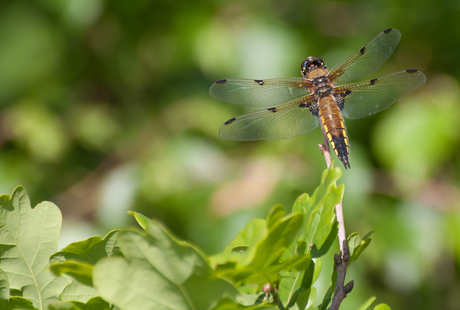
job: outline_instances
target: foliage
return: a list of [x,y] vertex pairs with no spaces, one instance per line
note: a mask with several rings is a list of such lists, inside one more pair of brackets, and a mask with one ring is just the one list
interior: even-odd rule
[[[158,221],[151,220],[139,213],[131,212],[143,230],[133,228],[112,230],[103,238],[96,236],[69,245],[60,251],[55,253],[61,221],[59,209],[53,203],[43,202],[32,209],[26,191],[21,187],[16,187],[11,196],[5,195],[0,196],[0,260],[0,310],[15,309],[83,310],[110,309],[136,310],[149,309],[271,309],[275,308],[296,309],[325,309],[330,301],[332,290],[328,291],[321,305],[315,306],[316,289],[313,285],[322,271],[321,257],[326,254],[334,241],[337,228],[333,207],[342,200],[344,185],[336,186],[336,182],[342,173],[338,168],[325,170],[320,184],[311,197],[306,194],[298,197],[289,215],[280,205],[273,206],[266,219],[253,219],[236,236],[220,254],[208,256],[197,247],[177,237]],[[355,261],[370,242],[368,235],[362,239],[354,232],[349,238],[351,261]],[[261,287],[268,285],[272,288],[261,295]],[[375,299],[371,299],[359,309],[365,310]],[[384,304],[373,309],[386,309]],[[281,303],[276,305],[275,296]]]
[[[57,277],[47,271],[49,256],[56,251],[61,223],[61,214],[58,208],[52,203],[44,202],[31,209],[29,198],[23,187],[17,187],[11,196],[5,195],[0,196],[0,250],[1,268],[5,275],[4,280],[9,282],[7,287],[20,291],[23,298],[27,299],[35,308],[45,309],[50,301],[63,290],[70,281],[63,277]],[[9,292],[5,292],[5,297],[9,296]]]
[[[297,138],[281,141],[236,142],[220,140],[217,129],[227,120],[248,110],[214,100],[208,94],[209,85],[220,78],[278,78],[299,76],[299,65],[308,55],[322,57],[329,68],[359,49],[380,31],[393,26],[401,31],[402,39],[394,54],[373,77],[408,68],[420,69],[428,76],[426,84],[406,99],[375,115],[358,120],[346,120],[351,152],[351,170],[345,171],[342,181],[347,185],[344,209],[347,226],[364,234],[372,229],[375,243],[365,251],[370,268],[354,268],[354,279],[365,284],[361,290],[353,292],[341,307],[346,310],[375,294],[399,309],[459,309],[458,287],[460,262],[460,156],[460,114],[458,44],[458,5],[456,1],[329,1],[144,1],[54,0],[48,1],[2,0],[0,18],[0,193],[10,193],[17,184],[25,185],[34,205],[41,201],[53,201],[62,209],[64,223],[58,248],[103,232],[133,224],[134,220],[125,211],[132,210],[159,219],[184,240],[191,240],[207,253],[217,254],[251,218],[264,218],[273,204],[288,206],[303,192],[313,193],[325,165],[316,145],[322,141],[320,130]],[[320,295],[328,288],[329,277],[320,277],[316,284]],[[331,269],[322,256],[323,268]]]

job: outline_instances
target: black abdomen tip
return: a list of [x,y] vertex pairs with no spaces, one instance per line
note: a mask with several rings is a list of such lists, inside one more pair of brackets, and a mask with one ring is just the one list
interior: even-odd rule
[[347,167],[350,168],[349,159],[348,161],[348,156],[344,155],[340,158],[340,159],[344,165],[345,169],[347,169]]

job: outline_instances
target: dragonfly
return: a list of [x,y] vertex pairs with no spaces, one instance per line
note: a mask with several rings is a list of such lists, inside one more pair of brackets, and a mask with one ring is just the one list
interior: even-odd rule
[[310,132],[320,125],[327,146],[327,141],[346,169],[350,167],[349,159],[350,147],[343,117],[350,119],[358,119],[380,112],[413,92],[426,81],[425,74],[415,69],[407,69],[365,81],[353,82],[361,80],[377,71],[392,54],[400,40],[402,34],[396,29],[390,28],[381,32],[362,48],[336,65],[329,71],[321,58],[309,56],[301,65],[301,77],[265,79],[221,79],[212,84],[209,91],[211,96],[229,103],[264,109],[231,118],[222,125],[219,132],[221,138],[242,141],[287,139]]

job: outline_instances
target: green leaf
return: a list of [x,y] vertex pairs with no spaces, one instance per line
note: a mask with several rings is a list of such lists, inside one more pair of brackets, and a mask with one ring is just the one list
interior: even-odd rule
[[312,286],[311,288],[311,292],[309,296],[309,300],[313,303],[315,301],[316,297],[316,292],[317,294],[316,287]]
[[8,302],[8,301],[10,297],[10,290],[8,278],[6,274],[0,268],[0,310],[3,310]]
[[251,221],[243,230],[239,232],[237,238],[230,243],[232,247],[237,244],[245,244],[249,249],[243,253],[228,253],[228,248],[222,253],[215,256],[210,259],[211,265],[216,269],[216,273],[220,276],[229,279],[237,286],[248,284],[257,283],[260,287],[267,283],[273,283],[280,280],[281,278],[279,273],[284,270],[303,270],[307,268],[311,261],[311,256],[303,254],[295,256],[280,262],[281,257],[289,245],[293,242],[302,223],[303,215],[298,213],[282,217],[285,213],[284,209],[280,206],[275,206],[271,210],[265,223],[271,223],[264,225],[264,220]]
[[316,281],[320,273],[322,266],[321,258],[316,258],[306,270],[302,272],[292,272],[292,278],[285,277],[281,280],[280,285],[279,295],[284,305],[290,308],[294,307],[295,304],[298,309],[305,309],[306,306],[309,300],[314,300],[316,296],[312,296],[312,291],[316,292],[312,286]]
[[94,236],[83,241],[72,243],[60,251],[52,255],[50,259],[51,264],[50,269],[57,275],[65,274],[72,277],[81,283],[92,287],[92,275],[93,267],[97,262],[103,258],[109,257],[113,255],[118,255],[119,251],[116,245],[116,242],[119,230],[113,230],[106,235],[103,240],[100,236]]
[[57,263],[61,263],[70,260],[81,262],[90,265],[96,264],[100,259],[112,256],[118,253],[116,242],[119,230],[113,230],[106,235],[103,240],[100,236],[94,236],[82,241],[72,243],[60,251],[51,256],[50,261],[52,264]]
[[358,310],[365,310],[375,301],[376,297],[374,296],[370,298],[365,302],[365,303],[358,308]]
[[350,253],[350,258],[349,265],[352,262],[357,260],[362,252],[366,249],[369,244],[371,240],[370,237],[373,232],[371,230],[362,240],[358,233],[355,232],[350,235],[347,239],[347,241]]
[[304,193],[297,198],[293,206],[292,212],[300,212],[304,213],[311,207],[311,203],[313,202],[308,194]]
[[306,194],[299,196],[294,204],[292,212],[301,212],[304,216],[304,220],[297,239],[297,243],[291,245],[283,258],[290,257],[295,253],[299,253],[299,246],[302,245],[306,253],[311,253],[313,257],[320,257],[326,253],[335,240],[337,231],[337,224],[334,211],[336,204],[340,203],[343,197],[344,185],[334,186],[341,175],[341,170],[337,168],[333,169],[326,169],[323,173],[321,182],[319,186],[311,197]]
[[331,284],[330,284],[321,304],[318,306],[318,310],[326,310],[332,299],[332,296],[336,285],[337,279],[337,272],[335,267],[331,277]]
[[10,289],[10,296],[17,296],[22,297],[22,291],[18,289]]
[[238,292],[230,283],[217,277],[207,263],[203,254],[198,249],[186,242],[179,240],[155,220],[147,225],[146,234],[135,231],[124,231],[119,234],[118,243],[125,258],[113,257],[102,260],[95,265],[93,272],[93,282],[103,298],[124,310],[163,309],[213,309],[222,299],[229,298],[234,300]]
[[[306,239],[305,240],[307,245],[313,245],[318,250],[317,252],[324,255],[327,251],[332,243],[335,239],[335,237],[331,240],[331,231],[336,235],[337,229],[334,210],[335,210],[335,205],[341,202],[343,196],[344,188],[343,184],[337,187],[332,184],[336,179],[329,178],[327,179],[330,183],[324,183],[318,188],[313,197],[316,198],[314,203],[312,206],[307,227]],[[324,192],[324,196],[318,196],[318,194]],[[326,249],[322,248],[325,244]],[[327,190],[323,189],[327,186]],[[325,242],[329,240],[329,244]],[[320,254],[316,256],[321,256]]]
[[108,303],[101,298],[100,297],[96,297],[91,299],[86,303],[78,302],[74,301],[70,302],[53,302],[53,303],[49,305],[49,310],[109,310],[114,308]]
[[57,275],[66,274],[72,277],[81,283],[92,287],[92,276],[93,266],[88,264],[76,261],[70,260],[66,261],[61,263],[56,263],[51,265],[50,268],[53,273]]
[[320,258],[316,258],[315,260],[314,258],[314,265],[315,265],[313,277],[312,282],[312,284],[314,284],[318,278],[322,269],[322,260]]
[[[310,198],[307,194],[299,196],[293,206],[293,212],[301,212],[304,217],[304,221],[295,242],[290,245],[283,255],[283,260],[293,257],[301,253],[311,253],[312,257],[318,258],[326,254],[333,243],[336,239],[338,224],[335,219],[335,205],[341,202],[344,190],[344,185],[335,186],[336,182],[341,175],[341,171],[338,169],[326,169],[323,174],[321,183]],[[318,276],[321,268],[321,261],[319,260],[318,268],[310,268],[304,271],[291,273],[290,279],[283,279],[281,283],[284,290],[279,293],[284,303],[291,307],[295,304],[300,309],[304,309],[308,303],[312,285]]]
[[9,299],[8,303],[4,309],[7,310],[38,310],[33,305],[32,301],[22,297],[14,296]]
[[296,275],[297,275],[294,279],[288,278],[283,278],[280,283],[279,296],[282,302],[286,307],[291,308],[295,305],[300,309],[304,309],[308,302],[311,291],[311,287],[314,270],[314,264],[310,264],[308,268],[303,272],[297,272]]
[[273,226],[277,225],[285,215],[287,213],[281,205],[277,205],[273,207],[272,207],[269,212],[266,220],[268,230],[269,229],[273,228]]
[[78,282],[74,282],[66,286],[61,295],[61,299],[64,301],[76,301],[80,302],[85,303],[92,298],[96,297],[100,295],[98,291],[95,288],[84,285]]
[[145,230],[147,226],[152,220],[140,213],[135,212],[133,211],[129,211],[128,213],[134,216],[139,225]]
[[31,300],[36,308],[45,309],[48,303],[56,299],[70,280],[64,277],[57,277],[48,271],[48,260],[51,254],[56,251],[62,218],[60,211],[52,202],[42,202],[32,209],[29,198],[24,188],[20,186],[13,191],[11,197],[5,194],[0,196],[0,256],[2,269],[8,276],[10,287],[14,289],[22,290],[24,298]]
[[273,310],[274,308],[273,303],[266,301],[261,302],[257,304],[248,306],[245,306],[239,303],[233,301],[229,299],[224,299],[212,310],[264,310],[262,309]]
[[250,249],[254,248],[257,243],[267,235],[267,231],[266,222],[262,219],[253,219],[247,224],[245,228],[238,232],[237,236],[227,245],[223,252],[224,253],[229,253],[236,252],[235,249],[241,248],[245,247]]
[[54,302],[49,305],[49,310],[79,310],[79,309],[69,302],[57,301],[59,302]]
[[380,304],[375,307],[374,306],[374,310],[391,310],[391,309],[388,305],[381,303],[383,304]]
[[227,245],[222,253],[209,257],[209,263],[214,269],[220,265],[224,265],[228,263],[232,265],[236,262],[243,265],[248,264],[253,257],[257,244],[267,237],[267,232],[266,221],[262,219],[253,219],[243,229],[238,232],[236,237]]

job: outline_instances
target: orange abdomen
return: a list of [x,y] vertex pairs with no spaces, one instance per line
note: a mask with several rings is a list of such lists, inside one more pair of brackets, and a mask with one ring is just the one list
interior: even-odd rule
[[334,98],[330,95],[326,95],[319,100],[319,116],[323,127],[331,146],[334,151],[336,155],[344,164],[345,168],[350,168],[348,159],[349,151],[349,146],[345,126],[342,115]]

